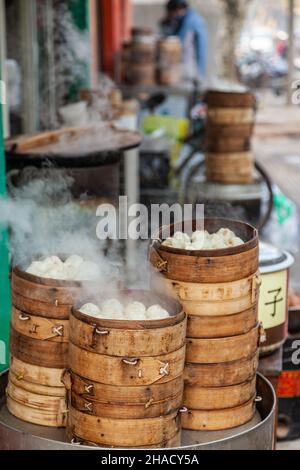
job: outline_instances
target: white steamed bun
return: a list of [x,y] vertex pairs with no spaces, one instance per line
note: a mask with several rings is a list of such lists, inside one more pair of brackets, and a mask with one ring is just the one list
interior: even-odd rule
[[101,315],[101,311],[97,305],[91,303],[87,303],[80,308],[80,312],[81,312],[90,316],[96,317],[100,317]]
[[108,317],[112,319],[124,319],[124,311],[123,306],[119,300],[115,299],[107,299],[102,305],[102,311],[106,318],[107,317]]
[[144,304],[140,302],[136,301],[129,303],[126,307],[124,311],[124,315],[126,319],[133,320],[145,320],[146,314],[146,308]]
[[169,313],[163,308],[159,305],[151,305],[147,310],[146,315],[148,320],[154,320],[167,318],[169,317]]

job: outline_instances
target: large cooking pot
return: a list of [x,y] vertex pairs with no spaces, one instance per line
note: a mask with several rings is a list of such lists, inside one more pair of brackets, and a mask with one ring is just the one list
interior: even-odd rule
[[[257,383],[257,393],[262,399],[256,403],[258,412],[252,421],[241,427],[227,431],[208,432],[202,431],[183,431],[182,445],[178,450],[240,450],[244,449],[251,450],[273,450],[275,439],[274,432],[275,426],[276,404],[276,397],[272,385],[259,373]],[[0,375],[0,391],[2,386],[2,395],[0,395],[0,450],[83,450],[100,449],[96,447],[79,446],[68,443],[66,439],[66,433],[64,429],[51,429],[30,425],[19,420],[9,414],[5,404],[5,385],[7,382],[7,373]]]

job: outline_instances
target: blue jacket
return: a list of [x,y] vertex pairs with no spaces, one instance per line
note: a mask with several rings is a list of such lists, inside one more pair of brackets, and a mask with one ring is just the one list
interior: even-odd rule
[[182,21],[180,28],[177,34],[184,43],[186,35],[191,30],[194,34],[196,42],[196,53],[198,64],[199,69],[201,76],[205,75],[207,63],[207,49],[208,45],[207,34],[207,26],[205,21],[196,11],[192,9],[188,9],[188,10]]

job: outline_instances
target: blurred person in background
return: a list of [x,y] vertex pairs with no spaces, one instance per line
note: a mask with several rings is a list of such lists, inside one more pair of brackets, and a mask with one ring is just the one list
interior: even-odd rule
[[202,81],[205,75],[207,60],[207,26],[204,18],[194,10],[190,8],[187,0],[169,0],[166,6],[167,12],[167,16],[161,23],[161,28],[162,32],[165,36],[176,35],[180,38],[183,46],[183,63],[184,77],[191,80],[197,80]]

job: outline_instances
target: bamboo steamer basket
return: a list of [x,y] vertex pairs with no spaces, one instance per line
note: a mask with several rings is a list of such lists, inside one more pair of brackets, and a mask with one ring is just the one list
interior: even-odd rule
[[206,173],[208,180],[216,182],[227,183],[249,183],[253,182],[254,176],[254,160],[252,152],[236,152],[232,153],[206,153],[205,158]]
[[245,359],[226,363],[208,364],[197,364],[187,363],[185,369],[184,374],[185,384],[188,386],[203,387],[225,387],[240,384],[249,380],[256,374],[259,358],[258,351],[253,356]]
[[10,337],[10,350],[12,355],[21,360],[28,363],[43,367],[62,369],[68,366],[68,343],[55,342],[49,341],[43,341],[36,339],[34,339],[19,333],[11,326]]
[[233,152],[242,152],[250,150],[250,137],[213,137],[208,136],[206,142],[206,148],[208,152],[224,153]]
[[147,35],[143,36],[143,35],[134,38],[133,42],[131,43],[131,47],[130,62],[134,64],[143,64],[148,63],[152,64],[155,63],[156,57],[156,44],[155,37]]
[[165,447],[177,442],[180,428],[178,415],[183,399],[183,375],[185,358],[186,328],[186,318],[179,303],[174,299],[143,291],[122,291],[118,297],[123,304],[131,300],[141,301],[148,306],[156,303],[168,310],[171,316],[161,320],[141,321],[111,320],[90,317],[73,308],[70,321],[70,376],[65,381],[67,388],[70,392],[70,400],[71,404],[69,434],[79,440],[105,446],[132,447]]
[[188,410],[184,413],[182,413],[182,427],[185,429],[194,430],[213,431],[224,430],[234,428],[245,424],[251,420],[255,413],[255,405],[254,401],[255,395],[248,402],[239,406],[227,409],[211,410]]
[[240,384],[228,386],[229,387],[210,387],[210,388],[190,386],[186,386],[184,392],[184,401],[185,405],[188,409],[212,410],[218,410],[237,407],[250,401],[256,393],[256,375],[249,380]]
[[35,276],[24,271],[17,266],[12,273],[12,303],[11,336],[11,350],[14,357],[30,364],[47,368],[63,369],[68,366],[69,319],[72,307],[81,294],[83,288],[98,289],[98,282],[61,281]]
[[254,110],[251,108],[234,108],[232,107],[228,108],[212,107],[208,107],[207,114],[208,122],[219,125],[248,124],[252,124],[254,121]]
[[173,66],[165,67],[161,66],[158,70],[158,80],[160,84],[165,85],[174,85],[178,84],[181,80],[182,76],[182,69],[181,65],[171,65]]
[[13,306],[12,308],[11,323],[12,327],[18,332],[28,337],[44,341],[46,340],[59,343],[68,343],[69,339],[69,320],[59,320],[32,315],[28,315]]
[[114,418],[130,419],[150,418],[164,415],[179,409],[182,405],[183,387],[183,381],[181,376],[167,383],[141,387],[141,386],[128,387],[120,386],[112,386],[90,381],[71,373],[70,379],[70,383],[68,387],[71,391],[71,402],[73,407],[79,411],[88,413],[92,415]]
[[88,415],[99,416],[104,418],[121,419],[137,419],[154,418],[160,416],[166,415],[172,412],[178,411],[182,405],[182,397],[183,387],[177,395],[168,397],[166,400],[155,402],[148,401],[147,405],[135,405],[128,403],[105,403],[93,400],[94,399],[86,399],[74,393],[71,394],[71,403],[75,410],[85,413],[88,411]]
[[207,169],[206,172],[207,180],[211,182],[225,184],[251,184],[253,181],[253,174],[249,167],[248,169],[248,173],[242,174],[239,172],[235,173],[234,171],[229,172],[231,173],[226,173],[225,171],[219,170],[215,171],[211,171]]
[[138,86],[150,86],[155,84],[156,78],[156,67],[155,63],[136,64],[132,63],[130,65],[130,84]]
[[175,65],[180,65],[182,58],[182,48],[180,40],[177,36],[170,36],[163,39],[158,42],[158,56],[159,66],[166,68]]
[[205,96],[205,101],[209,107],[228,108],[253,108],[255,105],[255,99],[254,95],[250,92],[245,91],[245,92],[226,91],[214,90],[209,90]]
[[258,309],[256,304],[249,309],[237,314],[216,316],[188,315],[187,324],[187,338],[221,338],[240,335],[247,333],[255,326],[258,320]]
[[65,389],[62,379],[64,370],[62,369],[48,368],[34,365],[26,363],[20,360],[13,356],[11,356],[10,367],[10,373],[14,374],[17,378],[19,382],[20,381],[24,380],[29,383],[34,387],[35,385],[39,386],[43,386],[51,388],[61,388]]
[[[158,445],[137,446],[136,449],[157,449],[158,447],[163,448],[169,449],[172,448],[177,448],[181,447],[181,428],[177,433],[172,439],[163,441],[163,442]],[[99,444],[96,444],[92,442],[78,438],[69,432],[71,431],[67,432],[67,436],[69,436],[69,440],[71,440],[73,444],[85,445],[91,447],[99,447]],[[125,448],[126,449],[127,448],[123,446],[123,448]]]
[[55,387],[51,387],[43,385],[30,382],[21,377],[16,375],[10,370],[9,376],[9,380],[13,385],[26,391],[32,392],[38,395],[60,398],[66,398],[66,390],[64,386]]
[[80,440],[92,442],[101,446],[116,447],[165,447],[169,446],[169,441],[178,439],[178,434],[180,431],[180,414],[177,412],[155,418],[139,419],[116,419],[93,416],[81,412],[70,406],[70,428],[74,437],[75,436]]
[[122,385],[126,386],[149,385],[159,382],[164,383],[174,379],[181,375],[184,367],[185,355],[185,346],[174,352],[159,356],[152,357],[130,358],[93,354],[70,343],[70,369],[79,375],[83,375],[90,380],[117,386]]
[[[259,290],[261,283],[259,272],[246,278],[236,281],[224,283],[197,283],[177,281],[172,281],[168,279],[157,279],[153,276],[152,284],[157,290],[161,285],[169,292],[175,292],[178,297],[185,312],[189,315],[210,317],[211,316],[229,316],[250,310],[256,307],[259,295]],[[227,319],[228,322],[235,322],[234,316],[230,319]]]
[[11,414],[24,421],[42,426],[57,427],[65,427],[67,419],[67,395],[65,387],[62,380],[64,369],[55,369],[47,368],[26,363],[11,355],[11,360],[8,385],[7,390],[7,405]]
[[[258,244],[258,233],[256,229],[245,223],[228,219],[216,218],[205,218],[203,227],[211,233],[217,232],[221,227],[226,227],[234,231],[238,237],[242,238],[246,243],[237,247],[218,250],[202,250],[196,251],[182,250],[164,246],[162,245],[160,240],[164,240],[167,236],[172,235],[178,230],[182,230],[182,224],[174,224],[169,227],[161,227],[156,238],[152,243],[149,252],[149,258],[152,265],[166,278],[172,281],[188,283],[202,283],[207,284],[232,282],[247,278],[258,272],[259,266],[259,262],[258,255],[259,251]],[[193,220],[193,230],[196,230],[196,220]]]
[[7,407],[11,414],[24,421],[34,424],[51,427],[65,427],[67,420],[67,406],[65,397],[60,397],[38,394],[17,386],[11,381],[9,381],[7,389]]
[[91,282],[61,281],[35,276],[28,273],[17,267],[13,269],[12,278],[12,297],[13,305],[20,311],[30,314],[53,319],[68,320],[70,313],[72,307],[80,295],[80,291],[85,285],[89,286],[93,285],[97,286],[97,283]]
[[233,124],[228,124],[228,125],[212,123],[209,119],[206,126],[207,137],[211,139],[228,138],[248,138],[248,139],[252,136],[254,127],[254,123],[246,124],[239,123]]
[[171,317],[165,320],[163,328],[160,320],[143,322],[135,321],[125,321],[92,319],[78,310],[74,310],[70,318],[70,335],[72,343],[80,348],[93,353],[101,354],[110,356],[127,357],[161,356],[181,349],[185,344],[186,321],[183,311],[175,317]]
[[236,336],[221,338],[210,338],[206,339],[192,338],[187,338],[186,358],[186,362],[191,363],[209,364],[231,362],[245,359],[250,356],[254,355],[258,348],[260,343],[260,338],[259,325],[258,325],[245,334]]

